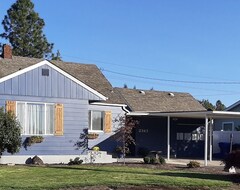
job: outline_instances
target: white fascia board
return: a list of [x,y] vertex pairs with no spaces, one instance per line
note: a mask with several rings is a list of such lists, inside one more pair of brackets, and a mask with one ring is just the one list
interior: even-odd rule
[[114,104],[102,102],[94,102],[89,105],[96,105],[109,106],[123,107],[125,107],[128,105],[124,104]]
[[26,68],[18,71],[14,73],[4,77],[0,79],[0,83],[15,77],[20,75],[37,68],[43,66],[43,65],[47,65],[52,68],[54,69],[65,76],[71,80],[75,82],[87,90],[88,90],[103,100],[107,101],[107,97],[106,97],[90,87],[85,84],[72,76],[58,67],[46,60],[44,60],[40,62]]

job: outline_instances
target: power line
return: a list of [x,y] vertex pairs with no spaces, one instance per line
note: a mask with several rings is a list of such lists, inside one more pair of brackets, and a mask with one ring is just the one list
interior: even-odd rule
[[[218,79],[217,78],[211,77],[205,77],[201,76],[193,75],[186,73],[178,73],[166,71],[164,71],[153,69],[148,68],[144,67],[140,67],[129,65],[124,65],[118,64],[111,62],[105,61],[94,59],[89,59],[77,57],[78,56],[63,55],[63,56],[72,58],[80,60],[84,60],[92,62],[100,63],[104,64],[117,66],[120,67],[136,69],[140,70],[149,71],[157,73],[162,73],[174,75],[185,76],[196,78],[214,79]],[[228,79],[223,79],[226,80]]]
[[165,79],[149,77],[137,75],[135,75],[123,73],[118,72],[109,70],[108,69],[100,68],[101,71],[106,72],[107,72],[120,75],[125,76],[131,77],[144,79],[158,81],[170,82],[177,83],[195,84],[204,84],[217,85],[215,84],[220,85],[218,84],[225,85],[239,85],[240,83],[240,82],[234,82],[218,81],[211,82],[209,81],[189,81],[179,80]]

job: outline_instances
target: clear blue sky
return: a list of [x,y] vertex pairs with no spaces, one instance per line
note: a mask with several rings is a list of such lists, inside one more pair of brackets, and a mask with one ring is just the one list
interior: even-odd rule
[[[181,81],[209,82],[220,81],[226,82],[233,81],[240,81],[240,0],[130,0],[51,0],[47,1],[33,0],[36,10],[45,21],[46,25],[44,30],[49,42],[55,43],[55,50],[60,49],[63,60],[84,63],[94,63],[100,68],[105,69],[104,74],[114,86],[122,87],[125,83],[132,89],[134,85],[140,89],[149,89],[153,87],[155,90],[168,91],[188,92],[198,99],[208,99],[214,104],[219,98],[227,107],[240,99],[240,84],[234,85],[210,84],[191,84],[180,82],[170,82],[159,80],[150,80],[111,73],[112,71],[125,74],[151,78]],[[0,0],[0,21],[4,16],[7,10],[15,0]],[[0,34],[4,27],[0,26]]]

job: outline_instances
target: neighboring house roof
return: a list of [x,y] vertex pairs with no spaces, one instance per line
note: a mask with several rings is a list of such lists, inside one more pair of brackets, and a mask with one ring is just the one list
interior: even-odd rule
[[[115,93],[113,88],[109,82],[97,67],[96,65],[90,64],[83,64],[66,62],[58,61],[49,61],[53,64],[59,68],[75,78],[85,84],[103,95],[108,98],[106,102],[109,103],[114,103],[119,104],[124,102],[121,98],[118,93]],[[45,59],[27,58],[28,57],[13,56],[12,59],[0,59],[0,78],[2,78],[21,70],[36,64],[44,60]]]
[[195,99],[188,93],[170,92],[166,92],[151,90],[139,90],[135,89],[119,88],[115,88],[122,96],[125,100],[125,103],[130,107],[131,111],[140,112],[180,112],[185,111],[183,112],[192,111],[205,111],[206,109]]
[[236,102],[225,109],[225,111],[240,111],[240,100]]

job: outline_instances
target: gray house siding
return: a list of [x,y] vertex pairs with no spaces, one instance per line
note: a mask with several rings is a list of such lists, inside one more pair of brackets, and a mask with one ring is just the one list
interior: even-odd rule
[[94,111],[111,111],[112,115],[112,131],[111,133],[97,132],[99,135],[99,137],[97,139],[89,140],[89,148],[91,148],[95,146],[99,146],[101,150],[103,150],[109,152],[114,152],[115,149],[117,145],[116,140],[114,137],[114,136],[116,132],[119,127],[119,123],[120,122],[114,121],[120,117],[125,115],[125,110],[124,112],[121,106],[111,106],[93,105],[89,105],[89,111],[93,110]]
[[[67,99],[55,98],[50,98],[42,97],[42,98],[30,96],[26,97],[27,96],[16,96],[0,95],[0,106],[4,106],[6,100],[21,101],[37,102],[54,103],[62,103],[64,106],[64,131],[63,136],[43,135],[44,139],[43,143],[37,143],[27,148],[27,151],[22,147],[20,151],[17,155],[72,155],[81,154],[82,150],[76,150],[74,144],[78,139],[83,129],[88,127],[88,101],[86,100]],[[22,134],[22,142],[28,137]]]
[[[47,65],[42,66],[37,68],[13,78],[0,83],[0,94],[8,95],[27,96],[45,97],[56,98],[68,98],[75,99],[96,100],[100,100],[100,98],[91,92],[70,79]],[[42,69],[49,69],[49,76],[42,76]]]

